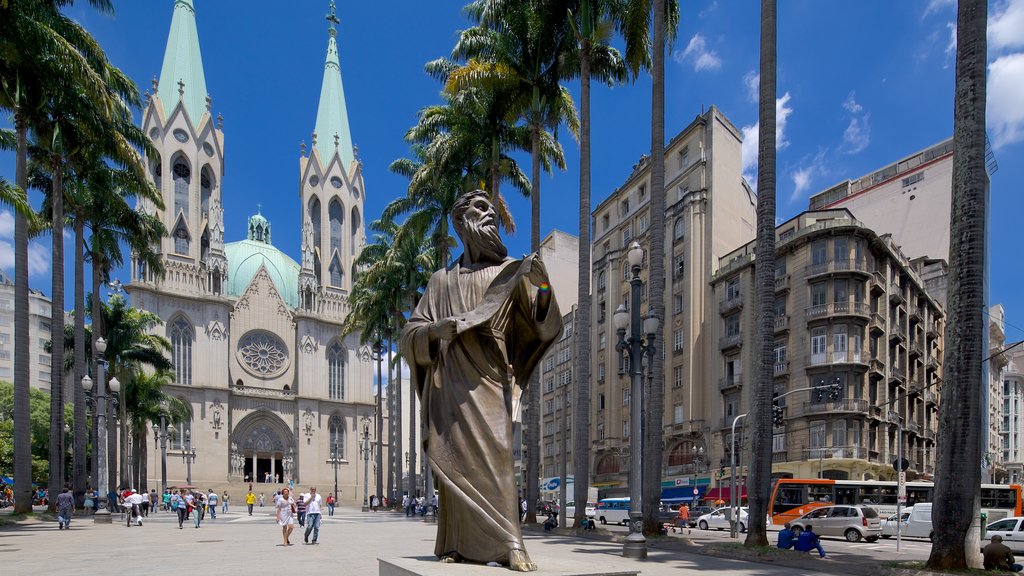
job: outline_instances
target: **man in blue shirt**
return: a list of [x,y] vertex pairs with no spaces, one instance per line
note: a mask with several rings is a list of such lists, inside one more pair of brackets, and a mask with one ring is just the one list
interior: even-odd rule
[[791,528],[791,523],[786,522],[783,529],[779,533],[777,547],[781,549],[789,549],[793,548],[795,541],[794,533]]
[[821,545],[818,535],[813,532],[811,525],[807,525],[799,535],[795,544],[794,549],[800,552],[808,552],[815,549],[819,552],[821,558],[825,558],[826,554]]

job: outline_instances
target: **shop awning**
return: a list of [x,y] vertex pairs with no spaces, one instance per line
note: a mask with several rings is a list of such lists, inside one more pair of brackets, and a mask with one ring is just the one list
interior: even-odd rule
[[689,502],[700,499],[707,486],[696,486],[697,492],[697,496],[694,495],[694,486],[682,486],[666,488],[662,489],[661,500],[664,503],[670,503]]
[[[711,501],[722,500],[728,502],[731,497],[731,488],[727,486],[723,487],[719,487],[708,490],[704,496],[704,500]],[[740,486],[738,490],[738,496],[741,500],[747,497],[746,486]]]

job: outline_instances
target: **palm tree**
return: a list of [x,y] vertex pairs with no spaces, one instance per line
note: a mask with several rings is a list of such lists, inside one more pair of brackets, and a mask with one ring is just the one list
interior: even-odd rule
[[[775,265],[776,119],[776,0],[761,0],[761,25],[758,165],[757,200],[757,232],[755,262],[755,316],[757,320],[753,343],[755,375],[755,382],[750,395],[750,469],[747,487],[751,518],[767,517],[770,497],[772,462],[772,394],[774,387],[773,358],[774,336]],[[750,522],[745,542],[746,547],[769,545],[765,525],[760,522]]]
[[173,382],[174,374],[172,370],[161,369],[151,372],[139,371],[127,382],[123,394],[125,401],[133,447],[131,458],[133,462],[131,483],[144,494],[147,490],[147,472],[146,468],[148,447],[146,436],[149,426],[161,420],[161,415],[170,423],[179,423],[191,420],[191,406],[177,397],[164,393],[163,389]]
[[[590,431],[590,333],[591,311],[590,288],[591,254],[591,188],[590,85],[593,76],[608,85],[624,82],[628,77],[628,71],[617,50],[608,45],[612,24],[610,17],[615,11],[615,3],[599,0],[579,0],[572,23],[576,35],[581,86],[580,101],[580,177],[577,308],[574,323],[576,334],[574,362],[574,421],[572,429],[579,431],[573,438],[574,488],[574,502],[587,502],[589,489],[590,453],[590,434],[581,431]],[[579,526],[585,515],[585,506],[577,506],[573,526]]]
[[[69,87],[98,102],[102,102],[106,93],[105,81],[92,64],[106,61],[102,51],[89,34],[74,21],[62,14],[60,9],[71,0],[51,0],[38,2],[19,2],[4,5],[4,13],[0,23],[0,107],[13,112],[17,151],[15,184],[22,190],[27,190],[28,131],[39,125],[40,112],[53,95],[52,87],[57,84]],[[16,356],[14,369],[16,477],[15,490],[16,512],[31,511],[31,463],[29,419],[29,359],[27,355]],[[15,220],[15,347],[28,349],[28,220],[23,212],[16,212]],[[110,0],[88,0],[91,5],[102,12],[112,12]]]
[[986,62],[987,50],[987,3],[983,0],[961,0],[958,4],[954,121],[954,152],[949,279],[948,319],[946,327],[939,421],[944,441],[937,445],[935,501],[944,503],[934,511],[934,543],[927,564],[928,568],[946,570],[968,568],[968,555],[976,559],[977,541],[967,541],[977,511],[980,480],[980,446],[982,430],[976,423],[982,420],[981,394],[983,390],[981,378],[985,320],[985,267],[987,260],[986,225],[988,206],[988,179],[985,162]]

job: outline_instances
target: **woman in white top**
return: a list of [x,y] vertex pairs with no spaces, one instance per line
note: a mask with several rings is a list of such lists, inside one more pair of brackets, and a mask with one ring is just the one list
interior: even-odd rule
[[294,515],[296,506],[294,500],[290,497],[290,492],[288,488],[284,488],[279,498],[275,500],[277,522],[282,528],[282,534],[284,542],[283,546],[290,546],[289,537],[294,528]]

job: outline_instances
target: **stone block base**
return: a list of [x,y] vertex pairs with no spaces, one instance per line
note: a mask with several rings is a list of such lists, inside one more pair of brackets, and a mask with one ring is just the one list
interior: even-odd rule
[[[469,576],[481,574],[492,574],[499,576],[504,573],[513,574],[507,567],[488,567],[484,565],[471,563],[441,563],[435,556],[421,556],[419,557],[389,558],[378,558],[379,566],[379,576]],[[565,560],[548,556],[530,556],[538,564],[539,570],[530,574],[541,576],[636,576],[641,572],[637,570],[622,571],[618,570],[607,571],[588,565],[581,561]]]

